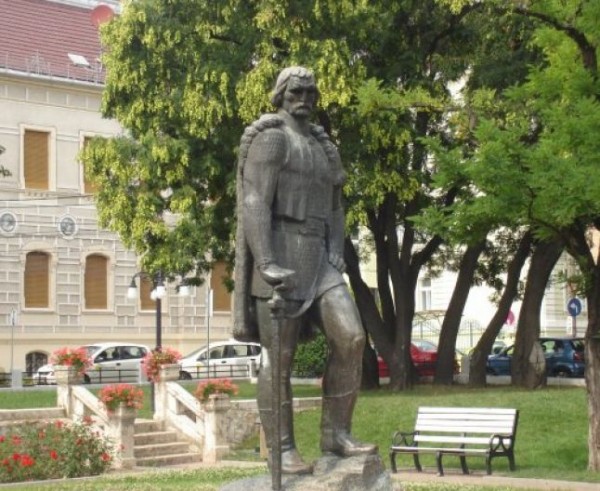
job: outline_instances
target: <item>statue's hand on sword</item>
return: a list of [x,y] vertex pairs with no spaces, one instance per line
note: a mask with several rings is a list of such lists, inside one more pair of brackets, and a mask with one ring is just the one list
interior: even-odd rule
[[281,292],[289,290],[293,288],[295,284],[295,271],[281,267],[274,263],[269,263],[258,269],[262,278],[269,284],[276,288],[277,291]]

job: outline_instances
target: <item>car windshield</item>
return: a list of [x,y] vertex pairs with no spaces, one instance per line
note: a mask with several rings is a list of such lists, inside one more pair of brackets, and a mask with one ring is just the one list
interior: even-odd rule
[[420,339],[422,340],[413,340],[413,344],[419,348],[420,349],[426,351],[436,351],[437,349],[436,345],[428,340],[424,340]]
[[100,349],[101,347],[97,345],[88,345],[86,346],[82,346],[81,348],[85,350],[88,356],[90,357]]
[[203,346],[193,351],[187,355],[182,358],[188,358],[197,357],[201,351],[205,350],[207,346]]

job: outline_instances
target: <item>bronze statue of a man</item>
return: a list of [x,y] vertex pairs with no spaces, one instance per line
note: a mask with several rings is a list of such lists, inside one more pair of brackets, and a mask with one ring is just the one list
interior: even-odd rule
[[359,442],[351,436],[351,421],[360,383],[365,335],[354,303],[343,277],[344,212],[342,206],[342,187],[345,177],[338,152],[322,128],[309,122],[319,95],[313,74],[304,67],[288,67],[278,77],[272,100],[278,112],[264,115],[247,128],[242,138],[238,171],[238,228],[236,250],[235,337],[239,339],[259,339],[262,346],[261,364],[258,379],[258,405],[269,448],[273,448],[271,359],[272,355],[272,324],[268,302],[276,287],[285,300],[285,317],[281,326],[281,458],[282,472],[298,474],[311,472],[311,467],[303,462],[295,446],[292,409],[291,368],[295,351],[303,328],[318,326],[327,338],[329,354],[323,379],[323,409],[321,425],[321,448],[323,452],[346,456],[374,453],[377,449],[375,445]]

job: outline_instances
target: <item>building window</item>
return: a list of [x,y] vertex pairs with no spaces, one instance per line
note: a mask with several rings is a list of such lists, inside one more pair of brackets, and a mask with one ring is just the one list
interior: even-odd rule
[[86,257],[85,268],[85,278],[84,285],[85,291],[84,295],[85,299],[85,309],[106,310],[108,307],[108,258],[99,254],[93,254]]
[[26,355],[26,371],[29,376],[33,375],[40,367],[48,363],[48,355],[42,352],[36,352],[31,352]]
[[431,278],[426,277],[421,279],[419,283],[420,299],[420,310],[423,311],[432,310],[432,291]]
[[229,276],[226,263],[222,262],[216,262],[213,266],[210,283],[210,286],[213,291],[213,311],[231,311],[231,294],[224,283],[224,279],[229,278]]
[[25,188],[46,190],[50,189],[50,132],[26,129],[23,136],[24,182]]
[[[90,180],[85,171],[85,167],[82,162],[81,169],[83,180],[83,192],[86,194],[94,194],[97,190],[97,186]],[[82,142],[82,149],[86,147],[91,141],[93,137],[91,136],[84,136]]]
[[142,276],[140,279],[140,310],[147,311],[152,311],[156,310],[156,302],[151,297],[151,293],[154,288],[154,282],[150,277],[146,276]]
[[50,259],[50,255],[44,252],[38,251],[34,251],[27,254],[25,264],[24,293],[24,300],[25,308],[49,308],[49,299]]

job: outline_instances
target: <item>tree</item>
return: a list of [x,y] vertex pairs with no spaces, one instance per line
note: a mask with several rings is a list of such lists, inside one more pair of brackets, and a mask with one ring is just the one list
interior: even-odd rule
[[320,121],[338,142],[348,170],[348,226],[366,225],[374,236],[382,311],[378,310],[371,293],[357,286],[362,282],[359,270],[350,264],[349,271],[357,299],[366,328],[391,369],[393,387],[410,385],[410,340],[417,275],[442,242],[439,236],[421,234],[410,220],[432,200],[451,202],[458,190],[433,198],[427,194],[431,179],[427,151],[419,138],[443,131],[444,109],[449,100],[447,82],[457,78],[468,66],[469,26],[460,22],[470,7],[455,15],[432,1],[270,1],[252,2],[237,0],[214,2],[140,0],[126,4],[122,16],[103,27],[107,76],[102,113],[118,119],[127,130],[127,137],[95,140],[83,154],[86,170],[98,183],[97,200],[101,225],[118,232],[126,245],[142,255],[144,268],[194,276],[198,283],[214,259],[231,259],[235,152],[244,125],[269,108],[268,91],[282,66],[302,63],[315,69],[321,95]]
[[[563,246],[576,261],[582,274],[581,290],[586,297],[588,309],[588,325],[585,335],[586,380],[590,418],[588,466],[590,470],[600,470],[600,272],[592,239],[600,229],[600,204],[597,199],[600,189],[600,178],[597,171],[600,157],[600,144],[597,135],[600,124],[600,92],[597,55],[600,30],[597,21],[600,10],[598,2],[564,2],[557,0],[533,0],[529,2],[492,2],[500,9],[512,11],[536,22],[534,41],[544,56],[544,64],[532,68],[525,83],[505,91],[506,100],[512,108],[503,120],[493,120],[489,116],[480,122],[477,132],[481,146],[477,156],[482,169],[487,168],[478,182],[481,192],[502,196],[507,203],[509,196],[522,204],[521,216],[538,239]],[[494,168],[517,170],[521,176],[520,197],[506,190],[494,190],[491,183]],[[465,2],[452,0],[453,8],[460,8]]]

